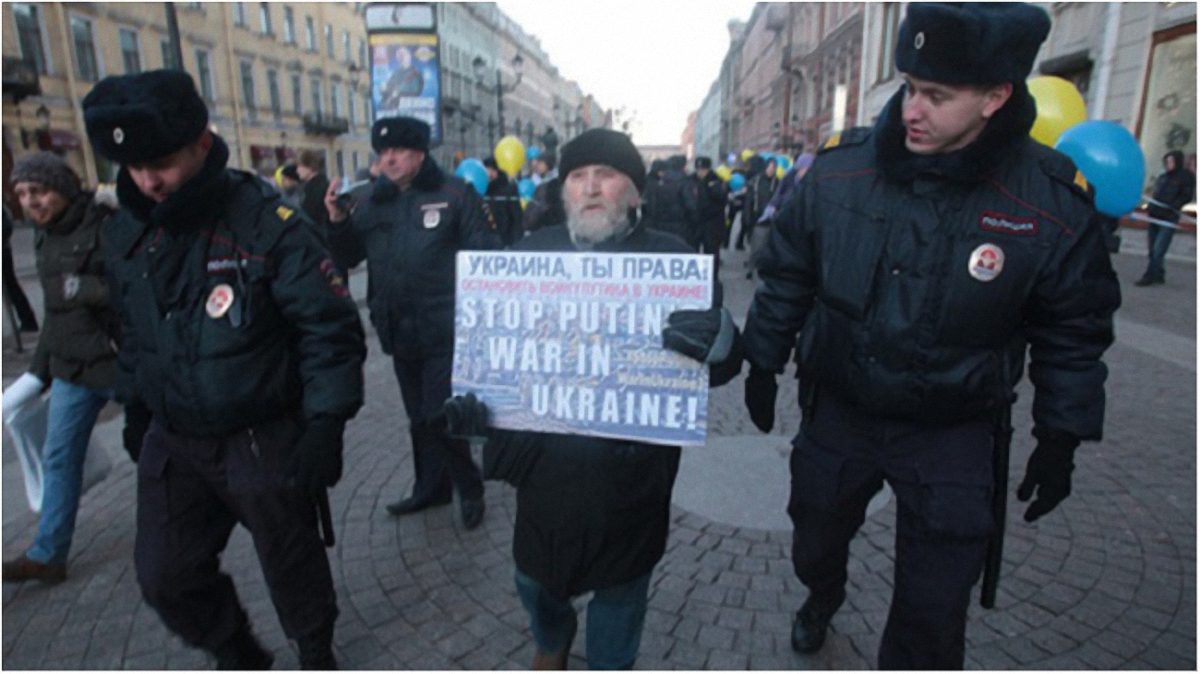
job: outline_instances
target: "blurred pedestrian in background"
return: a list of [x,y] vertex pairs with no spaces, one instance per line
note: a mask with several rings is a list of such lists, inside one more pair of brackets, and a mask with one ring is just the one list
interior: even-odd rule
[[536,185],[535,192],[526,207],[523,217],[524,229],[526,233],[536,231],[544,227],[559,225],[565,221],[562,199],[562,184],[556,168],[556,156],[545,151],[530,161],[533,173],[531,177]]
[[1182,213],[1181,208],[1195,199],[1196,175],[1185,167],[1183,152],[1171,151],[1163,156],[1164,171],[1156,180],[1147,214],[1164,224],[1149,223],[1147,231],[1148,241],[1148,266],[1143,276],[1134,285],[1141,286],[1165,284],[1165,259]]
[[724,183],[712,170],[712,160],[708,157],[696,157],[695,162],[695,174],[691,177],[697,194],[697,224],[701,246],[704,252],[714,256],[714,269],[720,268],[720,249],[723,243],[726,231],[725,222],[725,209],[727,201],[727,189]]
[[328,215],[324,206],[325,195],[328,190],[330,182],[326,174],[325,154],[321,152],[309,149],[301,152],[296,165],[296,172],[303,185],[303,196],[301,204],[301,209],[308,218],[316,227],[323,241],[328,235]]
[[495,222],[495,228],[506,248],[525,235],[522,223],[523,214],[516,184],[512,182],[504,171],[500,170],[494,157],[488,156],[483,162],[489,177],[489,182],[485,197],[485,201]]

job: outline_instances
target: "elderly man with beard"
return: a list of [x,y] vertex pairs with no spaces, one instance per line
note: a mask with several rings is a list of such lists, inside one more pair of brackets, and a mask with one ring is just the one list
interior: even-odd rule
[[[517,511],[513,543],[517,591],[530,616],[531,629],[537,645],[532,669],[564,669],[578,622],[570,599],[588,592],[596,592],[587,609],[587,660],[592,669],[629,669],[636,661],[646,609],[650,574],[665,551],[671,494],[680,458],[680,448],[588,436],[487,429],[487,407],[472,394],[452,398],[445,406],[453,434],[488,436],[484,451],[485,475],[512,483],[517,489]],[[592,129],[563,146],[561,166],[566,225],[541,229],[517,243],[516,250],[663,253],[692,253],[677,237],[645,228],[635,217],[646,175],[643,161],[628,137],[614,130]],[[718,307],[709,310],[672,312],[663,334],[664,346],[710,365],[710,384],[720,386],[739,372],[740,338],[727,310]]]

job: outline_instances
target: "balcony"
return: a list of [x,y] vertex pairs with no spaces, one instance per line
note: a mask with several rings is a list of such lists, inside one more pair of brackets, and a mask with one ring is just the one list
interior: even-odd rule
[[316,135],[337,136],[349,132],[349,122],[346,118],[330,116],[314,113],[308,113],[303,116],[303,124],[305,133]]

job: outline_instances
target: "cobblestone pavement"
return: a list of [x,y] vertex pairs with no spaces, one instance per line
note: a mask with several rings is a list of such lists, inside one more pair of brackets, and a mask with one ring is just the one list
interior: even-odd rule
[[[1196,669],[1195,263],[1170,262],[1170,286],[1133,289],[1145,259],[1120,254],[1116,259],[1127,301],[1121,319],[1144,328],[1139,339],[1191,340],[1191,365],[1154,356],[1155,344],[1118,342],[1110,352],[1108,423],[1104,443],[1084,445],[1078,453],[1073,495],[1056,511],[1032,526],[1021,521],[1022,506],[1010,496],[1010,522],[996,610],[973,608],[968,629],[968,669]],[[346,476],[331,494],[339,544],[330,552],[341,612],[334,641],[342,667],[357,669],[518,669],[528,667],[535,649],[514,588],[511,549],[514,491],[502,483],[487,483],[487,517],[479,530],[464,532],[449,506],[399,520],[387,516],[382,506],[407,492],[413,479],[407,427],[391,367],[373,339],[366,368],[367,404],[346,430]],[[655,571],[638,669],[872,669],[891,594],[895,505],[891,502],[869,518],[852,545],[847,602],[835,618],[825,648],[814,656],[796,656],[788,643],[791,617],[807,594],[791,572],[790,531],[735,527],[676,507],[666,556]],[[67,582],[57,586],[3,586],[3,665],[11,669],[193,669],[211,666],[204,655],[181,644],[140,599],[132,563],[134,532],[134,466],[122,454],[109,478],[84,496]],[[277,654],[276,668],[296,668],[296,657],[279,626],[247,534],[238,528],[224,556],[259,636]],[[6,558],[25,550],[37,521],[9,492],[20,487],[19,468],[6,449],[3,547]],[[741,406],[740,380],[712,392],[710,431],[723,439],[757,435]],[[1011,484],[1018,482],[1031,448],[1029,413],[1031,390],[1023,384],[1016,409]],[[733,254],[724,270],[728,300],[740,322],[754,289],[741,275],[742,255]],[[783,444],[800,426],[794,379],[782,377],[777,431]],[[5,380],[12,380],[22,368],[5,337]],[[119,415],[99,428],[119,455]],[[571,668],[585,668],[584,638],[572,648]]]

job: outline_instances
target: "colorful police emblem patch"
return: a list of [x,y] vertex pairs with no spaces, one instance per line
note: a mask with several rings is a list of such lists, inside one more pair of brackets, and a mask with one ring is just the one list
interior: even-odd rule
[[228,284],[219,284],[213,288],[206,302],[205,308],[208,315],[214,319],[218,319],[224,316],[232,305],[234,300],[234,293],[232,287]]
[[991,243],[981,245],[972,252],[969,259],[968,268],[969,274],[974,278],[982,282],[990,282],[1000,275],[1003,269],[1005,256],[1003,250]]

